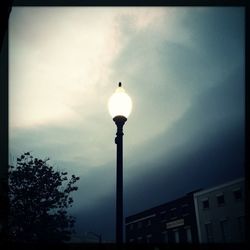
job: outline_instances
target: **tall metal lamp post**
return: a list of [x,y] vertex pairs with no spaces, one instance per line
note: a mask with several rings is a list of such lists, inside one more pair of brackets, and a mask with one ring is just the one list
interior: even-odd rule
[[116,243],[123,243],[123,126],[127,120],[128,117],[131,112],[132,108],[132,103],[131,99],[127,94],[122,86],[120,81],[118,87],[115,92],[110,98],[108,104],[109,112],[113,119],[117,127],[117,131],[116,135],[115,142],[117,146],[117,160],[116,191]]

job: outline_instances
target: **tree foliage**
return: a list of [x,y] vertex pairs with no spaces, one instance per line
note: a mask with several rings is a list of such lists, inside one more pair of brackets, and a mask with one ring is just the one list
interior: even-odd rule
[[67,208],[71,207],[74,199],[70,196],[71,192],[75,191],[79,188],[74,185],[79,178],[73,175],[68,180],[67,172],[62,172],[56,171],[48,163],[49,159],[42,160],[34,157],[28,152],[23,154],[17,159],[16,166],[9,166],[9,235],[11,240],[29,242],[35,241],[50,242],[60,242],[70,240],[70,236],[73,230],[75,219],[67,213]]

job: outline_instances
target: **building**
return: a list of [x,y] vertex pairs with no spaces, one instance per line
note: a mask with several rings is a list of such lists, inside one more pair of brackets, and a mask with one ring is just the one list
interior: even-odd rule
[[194,243],[198,242],[198,235],[194,203],[193,194],[196,191],[193,191],[180,198],[150,209],[128,217],[127,216],[125,220],[126,228],[126,242],[131,243]]
[[213,242],[217,243],[232,242],[244,242],[245,238],[245,208],[244,204],[245,192],[244,184],[245,186],[244,177],[215,187],[200,191],[194,194],[194,199],[195,205],[198,234],[200,243],[208,243]]

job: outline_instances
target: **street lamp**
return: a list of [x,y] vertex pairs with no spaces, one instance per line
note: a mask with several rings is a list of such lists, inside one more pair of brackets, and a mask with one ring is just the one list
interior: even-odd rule
[[116,194],[116,243],[123,243],[123,126],[127,120],[128,117],[131,112],[132,108],[132,102],[130,97],[126,93],[120,82],[119,83],[118,87],[115,92],[110,98],[108,104],[109,111],[117,127],[117,131],[116,135],[115,142],[117,146],[117,164],[116,189],[117,187]]

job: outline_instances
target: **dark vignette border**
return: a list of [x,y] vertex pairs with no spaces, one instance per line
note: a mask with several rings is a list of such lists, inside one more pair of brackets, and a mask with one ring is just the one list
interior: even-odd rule
[[8,229],[7,225],[8,209],[8,183],[7,179],[8,171],[8,136],[9,132],[8,123],[8,99],[9,95],[8,88],[8,21],[12,6],[220,6],[224,7],[231,6],[240,6],[245,7],[245,77],[246,81],[245,94],[246,105],[245,112],[245,158],[246,202],[246,244],[225,244],[185,245],[164,245],[160,244],[146,245],[126,245],[104,244],[100,245],[96,244],[68,244],[52,245],[53,248],[68,249],[93,249],[97,248],[106,249],[136,249],[140,248],[157,250],[170,248],[175,249],[181,248],[182,249],[247,249],[250,237],[249,222],[249,199],[250,195],[248,162],[249,163],[248,149],[249,141],[248,121],[249,105],[249,88],[248,84],[249,76],[248,70],[249,63],[248,59],[249,51],[249,36],[247,30],[249,30],[249,9],[247,5],[247,0],[133,0],[123,0],[118,2],[113,0],[40,0],[1,0],[0,8],[1,12],[0,17],[0,139],[1,143],[0,150],[0,233],[0,245],[7,244],[11,247],[15,247],[19,248],[23,246],[27,249],[34,249],[34,247],[40,247],[44,249],[45,245],[35,246],[32,244],[18,245],[8,242]]

